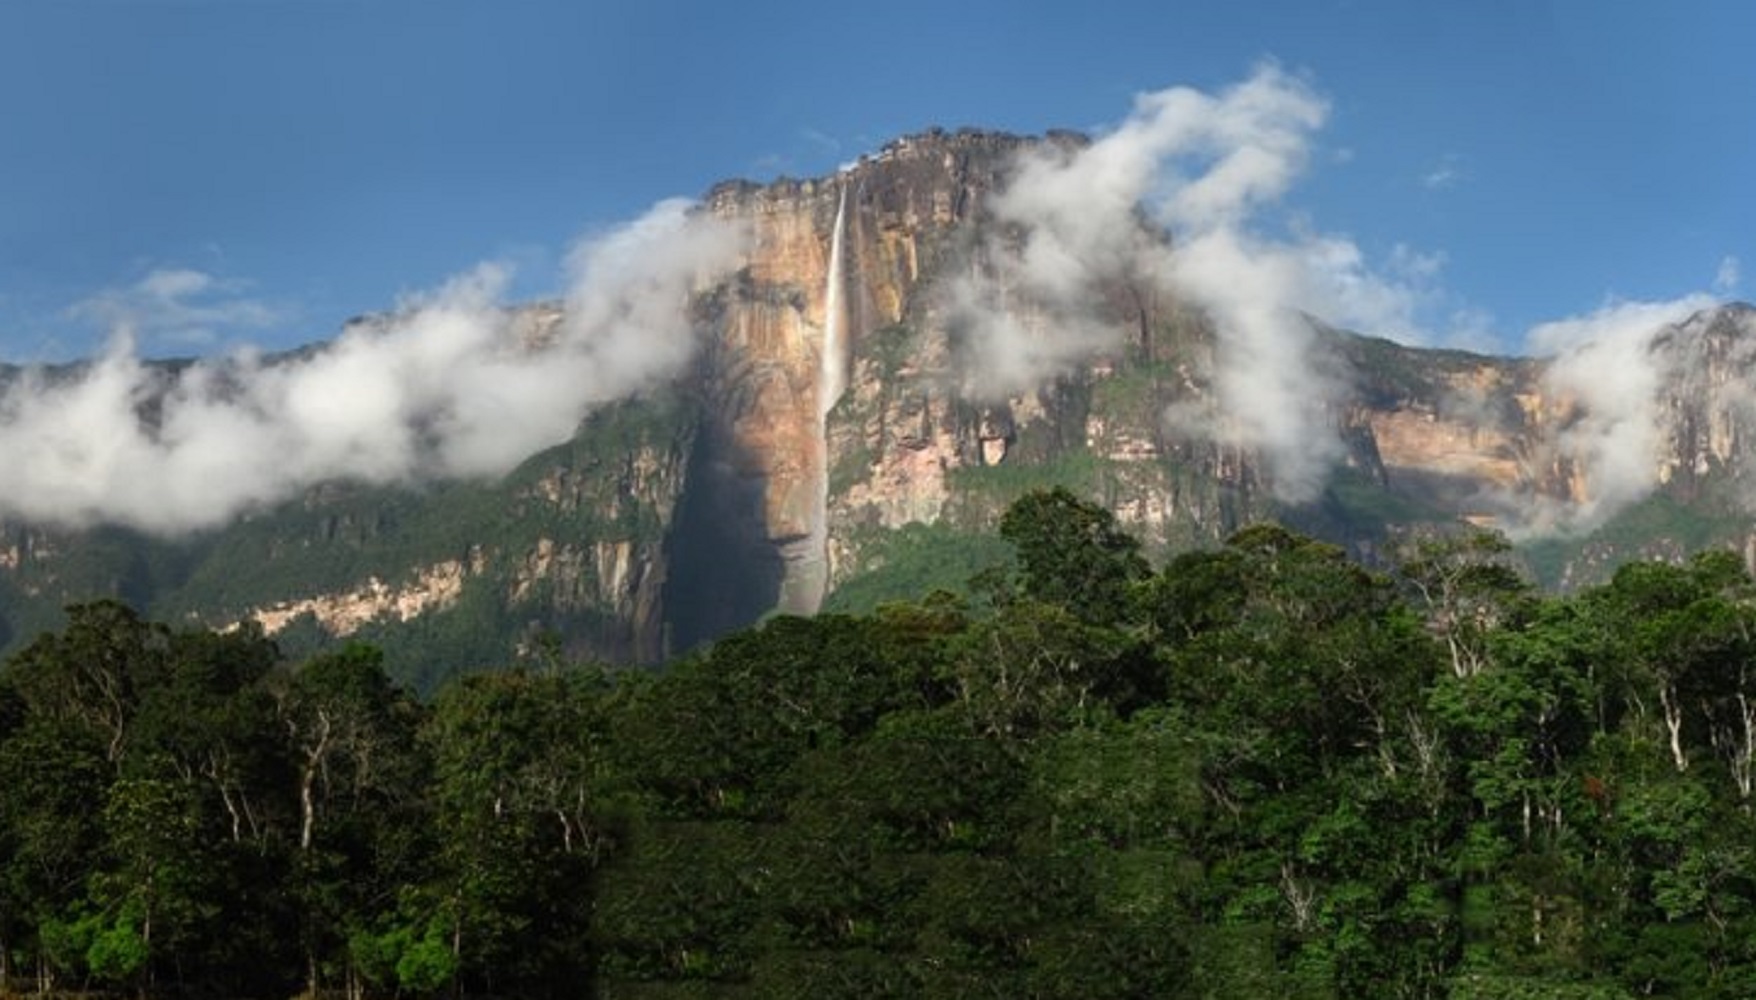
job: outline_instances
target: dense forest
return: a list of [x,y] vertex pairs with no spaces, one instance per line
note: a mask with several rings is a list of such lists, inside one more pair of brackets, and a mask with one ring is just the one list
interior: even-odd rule
[[262,635],[154,625],[118,603],[83,604],[0,670],[0,994],[93,993],[163,997],[1160,997],[1756,997],[1756,585],[1732,553],[1626,566],[1604,587],[1560,597],[1530,589],[1495,536],[1468,533],[1410,542],[1394,572],[1369,572],[1330,546],[1269,525],[1153,569],[1106,511],[1054,490],[1028,495],[1001,522],[1015,557],[976,578],[966,597],[940,592],[864,614],[773,619],[651,673],[572,664],[539,643],[521,663],[455,680],[425,701],[392,683],[378,650],[360,644],[291,664]]

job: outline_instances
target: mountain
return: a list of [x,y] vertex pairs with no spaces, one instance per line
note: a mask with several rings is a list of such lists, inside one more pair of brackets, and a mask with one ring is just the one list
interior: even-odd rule
[[[221,624],[253,618],[295,651],[349,635],[391,643],[399,672],[423,687],[456,670],[539,653],[557,639],[574,653],[651,663],[771,613],[858,606],[947,584],[1005,556],[991,531],[1008,502],[1032,487],[1059,483],[1100,501],[1159,553],[1215,542],[1251,521],[1274,518],[1380,559],[1400,536],[1469,522],[1508,532],[1543,583],[1564,588],[1598,580],[1620,560],[1721,544],[1756,553],[1749,503],[1756,309],[1731,304],[1538,360],[1412,347],[1332,328],[1311,317],[1240,313],[1234,301],[1185,292],[1175,279],[1177,238],[1134,211],[1092,233],[1080,216],[1031,215],[1023,184],[1084,154],[1087,140],[1065,132],[1034,139],[971,129],[909,136],[827,178],[717,185],[698,210],[740,227],[748,240],[733,274],[698,284],[689,307],[701,344],[674,377],[591,410],[571,440],[533,454],[503,478],[433,480],[417,486],[334,481],[196,534],[0,522],[0,641],[15,646],[53,624],[65,602],[116,595],[161,618]],[[563,320],[562,304],[522,306],[519,328],[536,339]],[[1270,334],[1249,341],[1234,330],[1259,321]],[[77,365],[47,377],[79,379]]]

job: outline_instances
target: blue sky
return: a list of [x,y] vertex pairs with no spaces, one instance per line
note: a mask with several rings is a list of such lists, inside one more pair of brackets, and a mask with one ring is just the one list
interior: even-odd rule
[[1015,2],[752,3],[405,0],[0,0],[0,360],[55,360],[96,350],[118,318],[134,321],[147,354],[201,353],[248,342],[275,348],[331,335],[348,316],[384,308],[490,259],[513,267],[513,297],[556,293],[569,247],[674,195],[697,195],[721,178],[822,174],[897,135],[930,126],[1100,130],[1126,117],[1134,94],[1177,85],[1224,89],[1267,58],[1307,80],[1330,104],[1304,173],[1277,209],[1278,224],[1346,235],[1375,266],[1415,258],[1437,267],[1423,309],[1438,338],[1518,350],[1529,326],[1595,310],[1611,299],[1669,299],[1697,291],[1748,297],[1744,268],[1756,268],[1755,4],[1546,0],[1419,3],[1381,0],[1023,4]]

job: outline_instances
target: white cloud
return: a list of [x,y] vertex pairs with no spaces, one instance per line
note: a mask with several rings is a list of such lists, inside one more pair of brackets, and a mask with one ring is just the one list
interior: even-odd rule
[[1678,353],[1655,350],[1659,336],[1691,315],[1716,304],[1711,296],[1699,294],[1660,302],[1612,301],[1590,314],[1538,325],[1527,334],[1527,349],[1533,355],[1553,357],[1545,377],[1545,389],[1558,406],[1572,405],[1573,419],[1554,431],[1537,463],[1542,468],[1570,468],[1582,495],[1573,504],[1528,500],[1512,505],[1522,522],[1510,525],[1515,535],[1587,532],[1656,487],[1667,427],[1659,393],[1674,376]]
[[[1094,319],[1104,283],[1165,284],[1210,312],[1220,329],[1219,369],[1214,378],[1220,416],[1205,425],[1216,435],[1264,449],[1274,467],[1277,486],[1286,496],[1307,496],[1339,446],[1312,413],[1331,393],[1308,358],[1312,333],[1291,297],[1304,278],[1296,254],[1265,244],[1245,231],[1249,217],[1284,194],[1308,159],[1311,135],[1324,121],[1328,105],[1304,81],[1267,64],[1241,83],[1214,96],[1188,87],[1141,94],[1125,122],[1082,148],[1044,145],[1022,159],[1011,182],[991,200],[995,217],[1023,239],[1015,245],[997,240],[984,251],[988,267],[953,281],[945,303],[963,338],[977,392],[1018,392],[1117,339],[1119,331],[1104,328]],[[1141,224],[1142,207],[1174,233],[1169,245]]]
[[1420,178],[1422,186],[1431,191],[1443,191],[1454,187],[1465,177],[1455,153],[1447,153],[1442,157],[1440,162],[1425,173]]
[[1391,274],[1410,280],[1425,281],[1437,279],[1448,260],[1443,252],[1423,252],[1402,243],[1397,243],[1393,247],[1387,263],[1387,268]]
[[[1435,339],[1421,318],[1446,302],[1437,280],[1445,255],[1399,246],[1377,267],[1350,238],[1295,224],[1289,236],[1272,236],[1281,200],[1309,163],[1329,105],[1304,79],[1266,64],[1241,83],[1213,95],[1184,87],[1139,95],[1129,118],[1083,147],[1041,146],[1026,156],[991,206],[1009,236],[984,248],[980,266],[951,284],[944,303],[970,354],[973,389],[991,396],[1022,391],[1116,340],[1119,332],[1098,327],[1096,300],[1105,284],[1158,284],[1212,316],[1219,334],[1211,405],[1178,409],[1178,427],[1264,452],[1283,500],[1312,497],[1342,451],[1327,410],[1343,394],[1345,381],[1318,351],[1306,314],[1367,332],[1416,342]],[[1168,243],[1142,225],[1142,214],[1171,231]]]
[[[319,482],[346,479],[385,484],[430,476],[498,475],[540,448],[566,439],[589,407],[648,386],[676,371],[695,346],[688,301],[702,277],[733,265],[743,234],[678,202],[665,202],[637,222],[575,249],[567,319],[549,339],[532,342],[500,300],[508,278],[505,268],[485,264],[378,321],[354,325],[318,351],[269,363],[249,349],[172,373],[135,357],[130,336],[118,336],[103,358],[71,377],[34,370],[0,392],[0,465],[9,471],[0,511],[35,521],[79,525],[108,521],[168,534],[218,525],[251,506],[287,498]],[[131,302],[183,303],[214,288],[212,278],[193,271],[156,272],[131,291]],[[151,424],[141,417],[142,405],[161,401]]]
[[1720,262],[1717,268],[1713,284],[1714,290],[1722,294],[1731,294],[1736,292],[1741,282],[1741,266],[1738,256],[1726,255]]
[[806,127],[799,130],[800,137],[820,154],[832,156],[840,153],[843,147],[841,140],[821,130]]
[[1285,290],[1289,301],[1329,322],[1348,329],[1410,343],[1428,343],[1440,338],[1450,343],[1452,332],[1438,336],[1428,329],[1423,316],[1445,300],[1438,280],[1446,259],[1442,252],[1422,253],[1399,243],[1379,266],[1373,266],[1357,245],[1345,236],[1304,233],[1296,241],[1273,246],[1267,251],[1292,255],[1299,279]]
[[1451,348],[1485,354],[1498,354],[1504,351],[1493,313],[1485,308],[1467,305],[1453,307],[1446,319],[1446,331],[1442,345]]
[[221,330],[240,331],[267,328],[283,319],[284,311],[265,301],[244,296],[247,286],[241,282],[219,278],[205,272],[187,268],[156,268],[131,286],[103,291],[69,308],[70,316],[97,323],[109,329],[127,329],[143,343],[194,346],[212,344]]

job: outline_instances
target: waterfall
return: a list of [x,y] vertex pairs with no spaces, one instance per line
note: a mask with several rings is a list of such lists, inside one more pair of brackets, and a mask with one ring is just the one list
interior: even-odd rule
[[791,597],[783,599],[782,606],[797,612],[814,613],[827,595],[829,583],[828,522],[829,481],[832,462],[829,445],[829,413],[847,389],[847,355],[844,295],[844,238],[847,191],[844,180],[840,194],[830,242],[823,299],[824,309],[819,359],[815,445],[815,494],[808,537],[798,554]]
[[843,255],[847,187],[844,183],[841,189],[837,212],[832,231],[824,299],[825,312],[820,363],[819,416],[823,423],[824,436],[827,441],[827,416],[845,390],[847,381],[846,362]]

